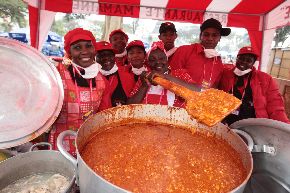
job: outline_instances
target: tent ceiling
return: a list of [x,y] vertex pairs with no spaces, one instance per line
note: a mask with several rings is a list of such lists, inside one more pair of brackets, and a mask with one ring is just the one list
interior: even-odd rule
[[[223,26],[236,27],[242,27],[247,29],[251,40],[251,44],[255,50],[263,56],[267,56],[266,51],[270,49],[271,37],[274,34],[273,29],[278,26],[282,26],[290,23],[290,0],[201,0],[192,0],[188,1],[182,0],[56,0],[25,0],[29,5],[30,24],[32,45],[40,49],[41,41],[50,28],[44,26],[51,25],[54,17],[54,13],[58,12],[71,13],[80,13],[106,15],[149,19],[166,20],[201,24],[204,20],[212,17],[219,20]],[[271,17],[267,17],[271,13],[275,13]],[[264,47],[265,41],[268,46]],[[264,53],[262,55],[262,47]]]

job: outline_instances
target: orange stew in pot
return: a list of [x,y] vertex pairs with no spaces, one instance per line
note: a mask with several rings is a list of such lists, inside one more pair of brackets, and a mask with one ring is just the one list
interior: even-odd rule
[[108,181],[124,189],[137,193],[166,193],[172,192],[181,193],[206,192],[210,193],[225,192],[232,190],[241,184],[246,179],[246,171],[238,154],[226,141],[209,134],[204,134],[200,132],[179,127],[157,123],[144,123],[130,122],[130,123],[107,126],[102,131],[94,135],[81,152],[81,156],[91,169]]

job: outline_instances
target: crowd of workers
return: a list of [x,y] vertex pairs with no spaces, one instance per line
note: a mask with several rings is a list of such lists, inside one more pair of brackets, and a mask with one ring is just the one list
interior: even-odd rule
[[[231,32],[231,28],[223,28],[219,21],[212,18],[203,22],[200,27],[199,43],[177,47],[173,44],[178,36],[174,23],[168,22],[162,23],[159,29],[159,41],[153,43],[150,49],[146,52],[143,42],[139,40],[128,42],[128,35],[120,29],[112,31],[109,37],[109,42],[103,41],[98,42],[90,31],[80,28],[69,31],[64,37],[64,47],[66,54],[63,60],[57,64],[64,86],[64,101],[62,109],[58,118],[50,131],[48,141],[56,148],[56,140],[59,133],[68,129],[76,131],[88,116],[105,109],[121,105],[141,103],[146,104],[158,104],[171,106],[184,107],[184,100],[168,90],[152,82],[152,78],[157,75],[182,85],[194,91],[200,91],[210,88],[216,88],[232,94],[242,101],[240,108],[235,111],[222,121],[229,125],[238,120],[250,118],[267,118],[289,123],[285,111],[282,97],[275,82],[270,75],[255,69],[254,64],[259,56],[251,47],[240,48],[237,57],[236,65],[231,67],[225,67],[219,54],[215,49],[222,36],[228,36]],[[66,149],[75,156],[74,138],[66,138]]]

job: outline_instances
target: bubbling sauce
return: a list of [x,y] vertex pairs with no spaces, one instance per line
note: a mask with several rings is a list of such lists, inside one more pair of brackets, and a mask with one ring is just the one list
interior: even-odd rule
[[206,192],[208,193],[227,192],[232,190],[242,183],[246,177],[246,172],[238,153],[224,140],[211,135],[204,134],[200,132],[191,132],[190,130],[174,126],[157,123],[140,123],[133,122],[125,124],[107,126],[100,132],[94,135],[81,152],[81,156],[91,169],[96,173],[115,185],[135,193],[167,193],[171,192],[180,193]]

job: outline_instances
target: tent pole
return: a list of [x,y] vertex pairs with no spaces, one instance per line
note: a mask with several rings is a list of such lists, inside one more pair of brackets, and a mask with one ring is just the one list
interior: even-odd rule
[[37,23],[36,38],[36,45],[35,46],[38,51],[39,45],[39,34],[40,20],[40,15],[42,3],[42,0],[38,0],[38,18]]

